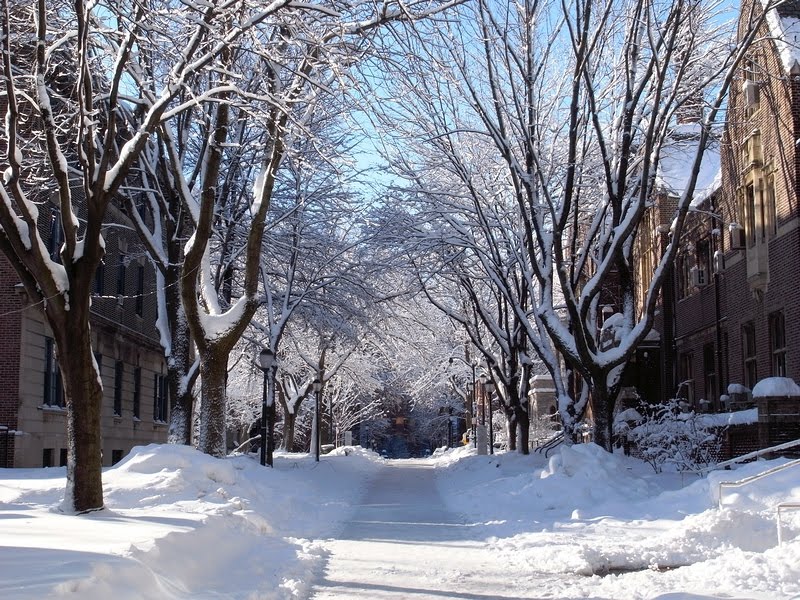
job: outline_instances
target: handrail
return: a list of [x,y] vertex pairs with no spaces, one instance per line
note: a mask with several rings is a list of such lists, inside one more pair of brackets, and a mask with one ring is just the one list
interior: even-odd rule
[[718,501],[720,510],[723,506],[723,500],[722,491],[723,487],[737,487],[746,485],[775,473],[792,467],[800,465],[800,459],[797,459],[771,468],[758,474],[741,479],[737,481],[723,481],[718,484]]
[[783,543],[782,535],[782,528],[781,513],[782,509],[788,509],[790,510],[795,509],[800,510],[800,502],[785,502],[777,505],[777,523],[778,543],[779,547]]
[[533,452],[537,452],[541,453],[544,449],[545,450],[549,449],[559,444],[563,439],[564,435],[563,431],[561,431],[556,433],[544,442],[535,448]]

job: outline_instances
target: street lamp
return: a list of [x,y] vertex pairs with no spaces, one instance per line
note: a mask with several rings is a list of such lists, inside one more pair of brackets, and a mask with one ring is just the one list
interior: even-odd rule
[[484,386],[485,389],[488,396],[489,404],[489,452],[493,455],[494,442],[493,433],[493,406],[492,408],[493,397],[496,387],[492,381],[487,381]]
[[258,361],[260,367],[264,374],[262,404],[260,461],[262,466],[266,465],[273,466],[274,432],[275,413],[274,398],[274,372],[277,365],[274,353],[268,348],[263,348],[259,354]]
[[319,379],[315,379],[312,386],[315,396],[314,432],[313,430],[315,450],[315,461],[319,463],[320,457],[320,444],[321,440],[320,429],[320,397],[322,388],[322,384]]

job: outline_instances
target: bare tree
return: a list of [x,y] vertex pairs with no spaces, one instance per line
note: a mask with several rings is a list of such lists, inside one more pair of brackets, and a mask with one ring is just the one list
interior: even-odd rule
[[[584,0],[568,3],[528,0],[505,4],[483,0],[460,7],[460,15],[434,28],[418,27],[415,38],[403,40],[412,59],[403,90],[444,130],[430,131],[430,121],[409,117],[401,122],[433,145],[446,138],[450,153],[465,153],[464,140],[491,151],[504,172],[500,178],[520,235],[520,263],[530,301],[527,311],[522,303],[511,302],[537,351],[545,337],[585,385],[559,388],[561,420],[573,432],[590,396],[596,442],[610,449],[612,412],[627,361],[649,331],[666,271],[673,260],[713,123],[717,119],[738,64],[755,35],[760,16],[732,43],[732,28],[718,23],[722,4],[716,1]],[[687,165],[688,182],[678,203],[672,240],[646,287],[642,312],[636,310],[632,254],[639,224],[652,194],[662,148],[668,141],[678,110],[697,108],[696,153]],[[603,344],[600,334],[602,307],[607,305],[620,314],[614,344]],[[429,165],[421,160],[416,166],[417,179],[429,192],[443,193],[425,179]],[[545,364],[553,365],[554,356],[540,355]],[[466,184],[470,179],[459,173],[459,180]],[[404,156],[418,157],[406,148]]]
[[[0,246],[18,273],[28,294],[41,309],[55,339],[67,407],[68,456],[65,510],[84,512],[102,508],[100,412],[102,389],[92,351],[89,321],[92,281],[105,250],[101,232],[107,209],[151,138],[167,120],[184,111],[188,104],[175,103],[180,92],[202,73],[218,65],[223,51],[280,10],[288,1],[253,7],[238,0],[223,6],[176,3],[167,10],[155,10],[144,3],[117,3],[112,7],[82,1],[54,4],[41,0],[30,5],[7,0],[2,1],[2,67],[6,116],[2,139],[5,173],[0,191]],[[142,62],[154,42],[172,56],[146,94],[137,99],[137,121],[125,123],[123,117],[130,105],[130,74],[148,72]],[[37,229],[38,205],[46,201],[55,203],[60,211],[63,239],[58,261],[51,259]]]

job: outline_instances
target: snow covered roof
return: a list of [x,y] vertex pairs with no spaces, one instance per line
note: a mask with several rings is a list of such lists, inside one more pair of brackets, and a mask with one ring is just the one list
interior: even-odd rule
[[[656,179],[656,188],[671,194],[680,195],[685,191],[690,174],[688,166],[692,164],[697,150],[698,140],[699,123],[689,123],[680,125],[673,130],[662,148]],[[721,168],[719,144],[714,139],[710,138],[704,153],[691,205],[695,207],[721,187]]]
[[[774,39],[775,44],[786,72],[791,72],[793,68],[800,68],[800,0],[785,0],[776,7],[767,12],[766,19]],[[774,3],[774,0],[761,0],[763,7]]]

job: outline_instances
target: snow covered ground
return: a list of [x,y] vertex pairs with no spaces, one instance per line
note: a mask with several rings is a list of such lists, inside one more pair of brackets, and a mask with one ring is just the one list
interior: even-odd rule
[[[560,449],[548,460],[539,455],[475,456],[469,448],[450,451],[438,457],[401,465],[359,449],[339,450],[316,463],[307,456],[276,455],[276,469],[268,470],[246,455],[218,461],[185,447],[153,446],[142,447],[104,474],[107,510],[84,517],[61,515],[57,509],[63,494],[64,469],[0,470],[0,599],[76,598],[308,599],[322,582],[347,574],[348,540],[371,537],[348,523],[368,485],[394,472],[394,488],[415,478],[406,495],[388,493],[386,504],[416,498],[427,538],[421,541],[406,528],[383,523],[380,538],[398,530],[400,539],[378,540],[391,545],[391,554],[380,558],[391,572],[396,563],[409,573],[407,599],[422,597],[421,580],[431,597],[468,599],[517,598],[669,599],[732,598],[783,599],[800,598],[800,509],[784,515],[783,545],[777,546],[776,503],[800,499],[800,466],[789,468],[747,486],[724,491],[723,509],[718,509],[719,482],[742,479],[788,460],[759,462],[701,477],[653,473],[649,466],[629,458],[608,455],[591,444]],[[378,587],[358,589],[359,577],[353,572],[343,597],[378,598]],[[504,571],[508,581],[480,580],[481,563]],[[430,571],[438,556],[442,559],[434,578],[415,577]],[[460,570],[447,570],[445,557],[462,565]],[[469,554],[469,560],[458,561],[460,549]],[[413,475],[434,470],[435,478]],[[403,507],[391,511],[407,520]],[[470,533],[453,535],[454,527]],[[442,527],[429,525],[438,518]]]

